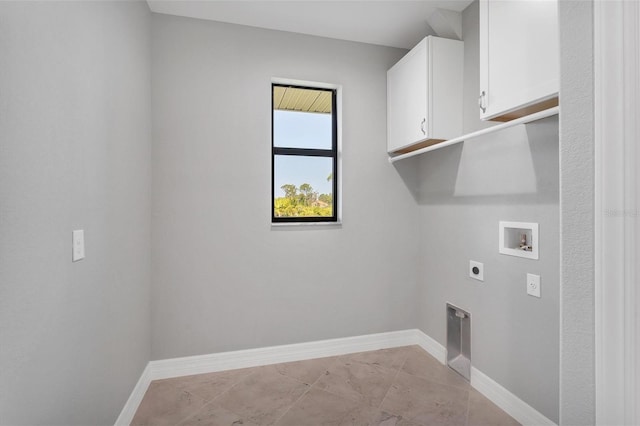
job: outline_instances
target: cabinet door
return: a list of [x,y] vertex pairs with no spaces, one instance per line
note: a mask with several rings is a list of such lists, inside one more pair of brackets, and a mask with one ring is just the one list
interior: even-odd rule
[[557,2],[553,0],[523,0],[515,1],[493,0],[480,0],[480,89],[484,94],[481,107],[481,118],[505,121],[556,105],[559,85],[559,49],[557,11]]
[[392,152],[427,138],[427,65],[427,43],[425,39],[412,50],[387,72],[387,137],[388,151]]

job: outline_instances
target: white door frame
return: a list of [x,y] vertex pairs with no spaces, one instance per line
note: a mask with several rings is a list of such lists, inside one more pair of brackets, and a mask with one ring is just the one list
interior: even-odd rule
[[637,285],[640,274],[640,232],[638,202],[640,198],[637,169],[640,165],[640,45],[640,2],[635,0],[621,1],[596,0],[594,4],[595,128],[595,270],[596,425],[640,425],[640,349],[640,290]]

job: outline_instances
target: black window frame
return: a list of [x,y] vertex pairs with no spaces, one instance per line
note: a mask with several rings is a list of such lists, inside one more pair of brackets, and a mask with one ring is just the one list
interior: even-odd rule
[[[337,99],[337,89],[309,86],[305,86],[277,83],[271,83],[271,131],[272,165],[271,169],[272,173],[271,192],[271,219],[272,223],[316,223],[321,222],[334,223],[338,223],[338,162]],[[332,184],[333,188],[333,216],[286,217],[279,217],[275,216],[275,161],[276,155],[302,156],[305,157],[319,157],[332,158],[333,170]],[[331,97],[332,109],[331,113],[332,117],[332,140],[331,149],[292,148],[290,147],[276,147],[274,139],[274,91],[275,87],[295,88],[331,92]]]

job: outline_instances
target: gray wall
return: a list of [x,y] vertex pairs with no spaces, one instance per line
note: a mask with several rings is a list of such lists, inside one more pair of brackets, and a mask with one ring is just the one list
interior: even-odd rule
[[[421,156],[419,178],[420,282],[417,300],[420,329],[446,346],[445,304],[449,302],[469,311],[472,317],[472,364],[553,421],[558,421],[559,365],[559,195],[558,121],[556,116],[527,125],[513,128]],[[474,2],[463,12],[463,33],[465,44],[464,108],[464,125],[466,133],[488,125],[480,122],[477,101],[479,91],[478,40],[478,3]],[[500,220],[540,223],[540,260],[532,260],[498,254],[498,224]],[[542,298],[538,299],[526,294],[526,273],[541,275]],[[484,283],[468,277],[469,260],[484,262]]]
[[[113,424],[149,358],[150,208],[150,83],[149,10],[144,2],[42,2],[0,2],[0,191],[0,424]],[[85,229],[87,259],[71,263],[71,230]]]
[[595,340],[594,285],[594,119],[593,15],[593,2],[587,1],[559,1],[560,42],[561,50],[561,98],[562,108],[560,132],[561,182],[562,287],[561,336],[561,423],[568,425],[589,425],[595,423]]
[[[386,156],[386,70],[404,54],[403,50],[163,15],[154,15],[152,37],[153,173],[152,258],[153,280],[152,311],[152,358],[157,359],[389,331],[415,327],[415,289],[417,278],[416,206],[413,196]],[[271,77],[281,77],[343,85],[342,117],[343,121],[343,225],[339,227],[270,227],[271,166],[270,147]]]

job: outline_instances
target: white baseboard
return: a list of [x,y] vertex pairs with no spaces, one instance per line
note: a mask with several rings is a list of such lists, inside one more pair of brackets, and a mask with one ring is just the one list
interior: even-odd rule
[[346,354],[415,344],[416,329],[399,331],[344,338],[333,339],[236,351],[161,360],[150,362],[152,380],[207,373],[235,369],[266,365]]
[[416,344],[417,344],[435,358],[442,364],[446,364],[446,348],[434,339],[419,330],[415,330],[417,339]]
[[[403,346],[418,345],[444,365],[446,361],[446,348],[418,329],[400,331],[277,346],[153,361],[149,362],[116,422],[116,426],[129,425],[151,381],[161,379],[288,362]],[[472,367],[471,372],[471,385],[502,409],[523,425],[555,425],[550,420],[480,371]]]
[[129,426],[152,380],[149,364],[147,364],[126,403],[115,423],[116,426]]
[[495,404],[510,415],[520,423],[525,426],[548,426],[555,425],[555,423],[516,396],[486,375],[474,367],[471,367],[471,385]]

